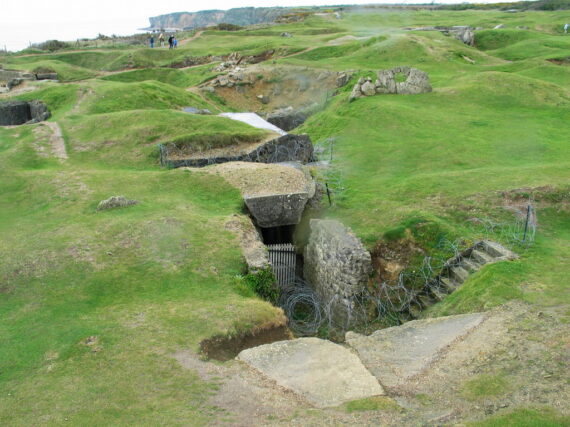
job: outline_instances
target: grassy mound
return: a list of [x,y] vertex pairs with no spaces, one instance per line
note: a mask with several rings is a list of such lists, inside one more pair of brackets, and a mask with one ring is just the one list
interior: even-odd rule
[[140,82],[152,80],[172,85],[178,87],[184,88],[199,84],[203,81],[214,76],[214,73],[209,72],[211,66],[196,67],[200,69],[195,70],[181,71],[181,70],[166,68],[153,68],[129,71],[121,73],[110,75],[102,78],[102,80],[127,83]]
[[475,43],[478,48],[482,50],[493,50],[505,47],[533,37],[533,33],[527,31],[519,30],[500,29],[502,30],[485,30],[476,32]]
[[132,83],[110,82],[99,82],[91,86],[93,93],[85,102],[80,111],[90,114],[95,114],[115,112],[128,110],[151,109],[169,109],[190,106],[198,108],[211,108],[202,99],[191,93],[168,84],[154,81],[147,81],[143,82]]
[[61,124],[67,138],[72,158],[78,162],[91,162],[112,167],[139,168],[147,168],[158,164],[157,143],[175,143],[179,145],[190,146],[194,149],[222,147],[245,141],[254,142],[262,139],[266,135],[265,131],[251,127],[246,124],[221,117],[193,115],[171,110],[137,110],[95,115],[71,116],[62,121]]
[[79,86],[74,84],[63,85],[55,84],[51,84],[50,86],[28,93],[17,96],[14,98],[17,99],[26,101],[35,100],[41,100],[46,104],[54,119],[58,119],[71,110],[77,100]]

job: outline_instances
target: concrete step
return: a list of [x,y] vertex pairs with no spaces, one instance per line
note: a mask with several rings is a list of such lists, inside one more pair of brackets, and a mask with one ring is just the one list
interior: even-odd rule
[[425,309],[433,305],[438,302],[438,301],[431,297],[432,296],[427,295],[423,294],[425,295],[419,295],[417,299],[418,299],[423,309]]
[[478,271],[480,269],[480,265],[477,263],[469,259],[465,258],[461,261],[461,267],[465,269],[467,271],[471,273]]
[[474,249],[471,253],[471,259],[482,265],[493,262],[493,258],[488,254],[482,250]]
[[452,277],[455,281],[459,283],[463,283],[469,276],[469,272],[460,266],[454,266],[449,268],[450,273],[450,277]]
[[446,291],[448,290],[442,286],[433,286],[429,288],[430,295],[437,301],[441,301],[450,293]]
[[449,293],[453,292],[456,289],[461,285],[452,278],[450,277],[440,276],[439,281],[448,292]]
[[[412,321],[400,326],[380,330],[366,336],[350,332],[346,333],[346,344],[355,350],[365,366],[380,382],[384,386],[390,390],[394,390],[426,371],[436,362],[446,357],[446,351],[453,351],[453,346],[468,335],[472,330],[483,322],[485,318],[483,314],[462,315]],[[296,367],[292,366],[289,375],[296,372]],[[298,362],[291,360],[291,366]]]
[[409,308],[408,311],[410,315],[411,315],[413,319],[416,319],[420,317],[422,311],[422,307],[417,303],[411,303]]
[[480,243],[482,251],[484,251],[492,257],[496,259],[498,258],[502,260],[510,260],[518,258],[516,254],[499,244],[495,242],[489,241],[483,241]]

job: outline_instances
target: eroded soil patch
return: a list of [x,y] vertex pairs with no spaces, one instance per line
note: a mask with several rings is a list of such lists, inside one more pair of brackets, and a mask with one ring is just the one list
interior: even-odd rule
[[[235,336],[220,335],[204,340],[200,344],[200,352],[209,359],[213,359],[221,361],[227,361],[233,358],[243,350],[249,348],[278,341],[287,340],[292,339],[292,334],[285,324],[272,325],[267,326],[263,326],[249,332]],[[283,321],[286,322],[285,316]]]

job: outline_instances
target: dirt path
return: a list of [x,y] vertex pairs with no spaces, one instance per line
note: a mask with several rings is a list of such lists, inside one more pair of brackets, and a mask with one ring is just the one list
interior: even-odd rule
[[212,112],[218,112],[222,111],[212,102],[205,97],[202,92],[200,88],[196,87],[191,87],[187,89],[186,90],[198,96],[207,104],[212,108]]
[[93,89],[89,87],[87,88],[81,88],[79,91],[78,97],[76,102],[72,110],[71,111],[72,114],[76,114],[80,112],[80,109],[83,103],[88,97],[94,93]]
[[193,36],[187,39],[182,40],[178,43],[181,45],[185,45],[201,37],[204,32],[202,29],[201,31],[199,31]]
[[51,135],[49,139],[51,150],[54,156],[60,160],[64,160],[68,159],[68,155],[66,149],[65,144],[60,126],[55,122],[43,122],[42,124],[48,127],[51,131]]

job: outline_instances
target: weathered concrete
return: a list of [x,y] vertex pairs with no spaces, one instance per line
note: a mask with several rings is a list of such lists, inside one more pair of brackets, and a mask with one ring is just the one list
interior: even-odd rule
[[372,268],[371,257],[358,238],[346,227],[337,221],[313,219],[310,222],[310,237],[304,253],[304,277],[312,285],[324,304],[330,305],[334,320],[348,326],[359,320],[362,315],[357,304],[358,297],[365,291]]
[[13,125],[20,125],[25,123],[31,119],[30,108],[28,103],[24,101],[12,101],[0,103],[0,125],[4,126]]
[[299,126],[305,122],[311,113],[309,109],[294,110],[291,106],[286,108],[280,109],[268,114],[267,121],[272,124],[285,131],[289,131]]
[[[186,158],[172,158],[168,152],[168,146],[164,147],[166,152],[161,155],[161,164],[166,167],[176,168],[181,167],[203,167],[209,165],[237,161],[267,163],[276,163],[294,161],[305,163],[312,161],[313,157],[313,145],[308,135],[299,135],[287,134],[282,136],[261,144],[252,144],[251,149],[246,149],[240,153],[229,155],[221,155],[217,154],[211,155],[206,151],[194,155],[190,155]],[[220,149],[215,151],[219,153]]]
[[421,373],[442,355],[445,350],[457,340],[466,335],[485,320],[485,315],[480,313],[411,321],[401,326],[384,329],[374,332],[370,337],[350,332],[346,333],[346,343],[355,350],[366,367],[373,373],[383,386],[390,388],[395,388]]
[[255,219],[257,225],[264,228],[298,224],[301,220],[302,214],[309,197],[307,192],[300,193],[280,194],[252,197],[244,197],[245,204],[252,215]]
[[27,123],[36,123],[45,120],[51,116],[45,104],[39,101],[35,100],[33,101],[9,101],[0,103],[0,125],[4,126],[15,125],[19,125]]
[[376,379],[365,368],[356,355],[347,349],[337,344],[316,338],[301,338],[294,340],[277,342],[245,350],[240,353],[237,358],[275,381],[281,386],[291,390],[300,395],[315,406],[320,408],[337,406],[348,401],[385,394],[383,390]]

